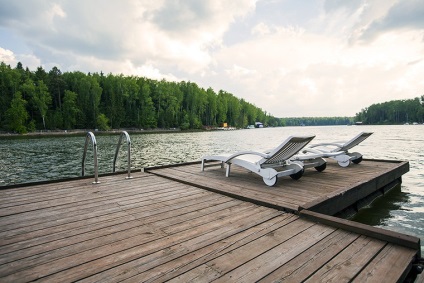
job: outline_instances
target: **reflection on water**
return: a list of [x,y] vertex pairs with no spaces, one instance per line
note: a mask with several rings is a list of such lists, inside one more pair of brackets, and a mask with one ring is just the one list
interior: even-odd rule
[[384,197],[379,197],[368,207],[361,209],[351,220],[367,224],[373,226],[386,226],[387,220],[391,221],[390,220],[391,216],[390,215],[392,211],[398,210],[402,210],[402,203],[407,203],[409,199],[409,194],[401,191],[401,186],[396,187],[384,195]]
[[[404,175],[401,191],[396,190],[379,199],[369,207],[359,212],[354,220],[376,226],[382,226],[393,230],[418,236],[424,241],[424,186],[423,182],[424,174],[422,167],[424,163],[424,125],[411,126],[371,126],[299,127],[272,128],[229,131],[184,133],[144,134],[131,135],[132,149],[132,170],[150,166],[171,164],[199,160],[202,155],[243,150],[264,150],[273,148],[290,135],[303,135],[316,134],[315,143],[329,141],[348,140],[361,131],[373,131],[373,135],[354,149],[368,158],[403,160],[409,160],[411,171]],[[0,186],[18,183],[74,177],[80,176],[85,136],[69,136],[65,137],[31,138],[0,138]],[[112,163],[119,135],[96,135],[98,147],[99,173],[112,173]],[[117,161],[117,170],[126,171],[126,143],[123,143]],[[93,174],[93,158],[91,144],[88,151],[85,171],[87,175]]]

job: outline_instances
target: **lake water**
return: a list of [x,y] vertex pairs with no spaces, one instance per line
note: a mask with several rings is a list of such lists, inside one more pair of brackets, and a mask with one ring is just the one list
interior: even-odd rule
[[[403,125],[401,126],[344,126],[312,127],[292,127],[188,133],[131,134],[132,158],[132,169],[139,169],[150,166],[171,164],[199,160],[202,155],[243,150],[264,150],[272,148],[279,144],[290,135],[317,135],[312,143],[329,141],[348,140],[362,131],[373,131],[373,135],[356,147],[355,151],[361,152],[365,158],[400,160],[409,160],[411,170],[403,176],[401,189],[394,190],[385,196],[376,200],[371,206],[361,210],[352,220],[420,237],[423,251],[424,233],[424,125]],[[65,137],[38,137],[0,138],[0,186],[36,181],[58,179],[81,176],[81,167],[85,136],[67,136]],[[119,135],[96,135],[98,148],[99,174],[112,172],[113,159]],[[117,160],[117,170],[126,171],[126,145],[124,141]],[[86,163],[86,175],[93,174],[93,162],[92,147],[90,142]]]

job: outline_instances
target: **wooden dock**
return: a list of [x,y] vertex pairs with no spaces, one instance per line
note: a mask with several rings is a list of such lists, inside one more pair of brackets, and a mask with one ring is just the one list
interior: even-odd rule
[[160,167],[156,170],[152,168],[146,171],[181,182],[263,205],[286,211],[295,212],[305,209],[329,215],[333,215],[353,205],[360,205],[361,201],[370,195],[379,194],[400,184],[402,175],[409,171],[409,163],[405,161],[364,160],[360,165],[353,165],[344,169],[328,159],[327,168],[324,172],[318,172],[313,169],[308,169],[300,180],[293,180],[289,177],[281,177],[275,187],[267,187],[260,176],[249,172],[245,169],[237,166],[233,166],[230,178],[225,178],[225,169],[218,166],[205,168],[204,172],[200,172],[198,163],[182,166]]
[[0,190],[0,282],[26,282],[31,281],[54,282],[212,282],[402,282],[410,273],[414,260],[421,255],[419,238],[367,226],[331,216],[349,207],[357,205],[366,196],[381,192],[400,181],[401,176],[409,170],[408,162],[389,162],[366,160],[360,164],[345,169],[330,163],[326,171],[321,173],[309,169],[299,181],[281,177],[276,187],[268,188],[256,175],[234,168],[229,179],[219,167],[207,168],[205,172],[200,172],[200,164],[194,163],[171,167],[151,168],[143,172],[133,173],[133,179],[125,180],[125,173],[100,177],[101,184],[92,184],[93,180],[88,178],[11,187]]

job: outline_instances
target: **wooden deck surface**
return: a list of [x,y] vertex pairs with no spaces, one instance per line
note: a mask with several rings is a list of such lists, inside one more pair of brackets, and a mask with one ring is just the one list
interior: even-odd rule
[[218,166],[205,168],[205,172],[201,172],[199,163],[188,166],[180,166],[165,168],[153,169],[148,171],[155,174],[215,191],[273,207],[290,211],[298,211],[302,209],[308,209],[329,215],[333,215],[341,210],[346,208],[381,188],[394,182],[399,181],[402,175],[409,171],[409,163],[405,161],[391,161],[365,160],[359,164],[352,164],[347,168],[339,167],[336,162],[329,160],[325,172],[317,172],[314,168],[307,169],[301,179],[295,181],[289,177],[281,177],[273,188],[266,186],[259,175],[249,172],[245,169],[237,166],[232,166],[230,177],[225,178],[225,170]]
[[[419,244],[416,248],[371,236],[347,228],[341,228],[305,217],[223,195],[188,184],[168,179],[148,173],[135,173],[133,179],[127,181],[124,174],[99,178],[101,183],[93,186],[91,178],[0,190],[0,282],[26,282],[30,281],[53,282],[212,282],[320,282],[396,282],[404,278],[409,270],[414,257],[419,251]],[[296,187],[298,192],[287,200],[294,208],[311,201],[307,196],[308,186],[301,191],[301,185],[309,184],[312,196],[322,197],[319,190],[332,193],[325,185],[325,179],[338,179],[329,167],[328,174],[309,172],[298,182],[283,178],[276,188],[268,188],[259,180],[245,180],[241,175],[247,173],[234,171],[234,177],[226,178],[212,168],[201,174],[199,164],[156,170],[166,174],[178,173],[176,177],[192,182],[199,182],[201,186],[232,187],[247,190],[263,201],[266,199],[273,203],[282,198],[285,192]],[[384,234],[383,230],[374,228],[374,232]],[[331,183],[329,187],[338,190],[337,185]],[[405,238],[400,234],[394,233],[395,238]],[[381,172],[388,170],[381,163]],[[363,162],[365,167],[376,167]],[[418,241],[413,237],[406,242]]]

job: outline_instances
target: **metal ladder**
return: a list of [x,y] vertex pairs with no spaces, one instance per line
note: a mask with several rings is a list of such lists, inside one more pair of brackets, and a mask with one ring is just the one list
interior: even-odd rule
[[128,168],[127,170],[128,174],[126,178],[127,179],[131,179],[131,142],[129,134],[125,131],[123,131],[120,136],[116,150],[113,162],[113,173],[115,173],[115,167],[116,161],[121,144],[123,136],[127,137],[126,138],[127,144],[127,156],[128,160],[127,162]]
[[[94,175],[95,179],[93,184],[99,184],[98,175],[98,169],[97,148],[97,144],[95,136],[92,132],[87,132],[82,160],[82,176],[85,176],[85,162],[88,145],[91,139],[93,146],[94,168]],[[126,179],[131,179],[131,141],[129,135],[126,131],[123,131],[120,136],[116,150],[113,162],[113,173],[115,173],[116,164],[116,160],[118,155],[122,140],[123,136],[127,137],[126,138],[127,144],[128,166],[128,171],[127,169],[128,174]]]
[[88,132],[86,136],[85,144],[84,149],[82,160],[82,176],[85,176],[85,162],[87,149],[90,137],[93,145],[94,167],[95,181],[94,180],[93,184],[97,184],[101,183],[98,180],[98,169],[97,150],[97,144],[96,139],[93,133],[92,132]]

